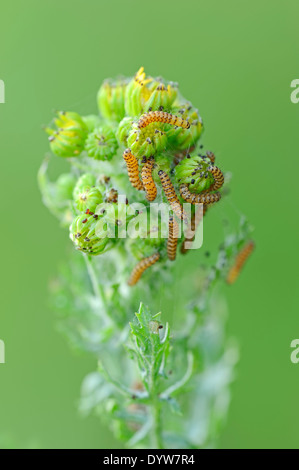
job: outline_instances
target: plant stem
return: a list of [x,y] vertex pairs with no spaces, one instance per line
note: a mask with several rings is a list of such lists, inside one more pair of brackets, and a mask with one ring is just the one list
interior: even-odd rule
[[150,395],[152,402],[150,406],[151,413],[152,419],[152,431],[151,435],[152,441],[152,447],[155,449],[163,449],[162,431],[161,410],[161,406],[156,388],[155,374],[154,369],[155,371],[155,365],[153,361],[153,356],[150,365],[149,390]]
[[103,307],[102,310],[102,314],[103,318],[107,325],[108,324],[112,324],[114,323],[110,316],[109,317],[108,311],[105,293],[103,287],[98,283],[95,271],[92,262],[88,256],[84,256],[86,263],[87,269],[94,293],[97,298],[101,303]]
[[161,410],[161,406],[159,402],[159,399],[153,397],[154,399],[153,403],[151,406],[151,411],[153,423],[152,426],[152,447],[155,449],[163,449],[162,431]]

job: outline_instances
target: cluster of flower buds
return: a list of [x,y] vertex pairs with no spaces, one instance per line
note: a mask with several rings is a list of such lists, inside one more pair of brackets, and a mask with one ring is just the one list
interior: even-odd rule
[[[221,196],[218,190],[223,184],[223,175],[220,169],[214,166],[215,156],[210,152],[204,152],[199,142],[203,129],[202,120],[197,109],[179,93],[178,84],[163,79],[147,76],[141,67],[134,77],[129,79],[106,80],[100,88],[97,97],[99,115],[81,116],[74,112],[60,112],[55,120],[56,129],[47,128],[51,149],[57,156],[70,157],[72,169],[67,179],[56,181],[57,191],[62,184],[65,197],[72,200],[73,220],[70,229],[70,236],[77,249],[96,256],[112,247],[122,238],[120,234],[133,217],[124,206],[121,210],[118,201],[118,193],[129,196],[130,203],[144,201],[147,206],[153,201],[168,203],[173,212],[168,223],[170,233],[168,243],[159,235],[154,237],[149,233],[124,242],[129,252],[138,259],[148,259],[140,266],[139,275],[145,267],[166,256],[171,260],[175,259],[177,243],[176,239],[177,223],[183,220],[185,224],[191,223],[183,211],[184,202],[211,204],[219,201]],[[106,226],[116,235],[113,244],[103,227],[99,229],[99,221],[105,222]],[[98,209],[102,204],[109,204],[101,214]],[[195,215],[195,208],[191,207],[191,217]],[[184,242],[183,232],[178,242]],[[100,179],[99,175],[103,173],[108,176]],[[74,173],[77,177],[74,184]]]

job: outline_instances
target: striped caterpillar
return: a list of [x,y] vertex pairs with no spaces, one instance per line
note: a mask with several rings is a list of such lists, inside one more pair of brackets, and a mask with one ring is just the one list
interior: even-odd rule
[[152,170],[154,166],[155,162],[153,158],[151,157],[145,165],[143,166],[141,174],[142,181],[144,188],[146,192],[146,197],[148,201],[154,201],[157,195],[157,189],[154,181],[152,175]]
[[128,281],[128,285],[131,286],[135,285],[138,282],[144,271],[154,264],[158,261],[160,257],[160,253],[154,253],[154,254],[141,260],[135,267],[132,272]]
[[200,206],[198,207],[197,208],[194,214],[191,219],[191,222],[188,227],[185,234],[185,238],[181,246],[180,250],[182,254],[186,254],[188,250],[190,249],[186,247],[186,243],[190,243],[193,242],[197,228],[203,217],[206,213],[208,209],[208,205],[203,205],[202,212]]
[[207,156],[210,160],[213,165],[215,161],[215,157],[216,158],[214,153],[210,151],[207,151],[206,154]]
[[216,166],[210,166],[212,167],[208,167],[208,171],[212,174],[215,181],[213,185],[209,188],[209,191],[212,191],[217,190],[221,188],[224,182],[224,176],[221,170]]
[[214,203],[219,201],[222,195],[218,192],[215,193],[205,192],[199,194],[191,193],[187,184],[182,184],[180,187],[180,193],[182,198],[187,202],[193,204],[200,203],[205,204],[209,204]]
[[147,127],[151,123],[155,122],[159,122],[173,125],[178,127],[182,127],[184,129],[190,129],[190,123],[186,120],[178,116],[162,111],[150,111],[150,112],[143,114],[140,118],[138,122],[138,128],[141,129]]
[[139,177],[139,171],[138,162],[135,156],[131,153],[131,149],[126,149],[123,154],[123,157],[125,161],[127,166],[129,179],[133,187],[139,190],[143,190],[144,189],[143,184]]
[[166,173],[162,170],[161,169],[158,173],[165,195],[173,211],[177,216],[178,218],[182,219],[186,223],[188,223],[188,219],[178,198],[172,183],[167,173]]
[[105,201],[109,203],[117,203],[118,201],[118,191],[113,188],[111,188],[106,196]]
[[172,261],[174,261],[176,257],[176,252],[178,240],[179,230],[179,226],[175,218],[170,216],[169,221],[169,234],[167,244],[167,252],[168,258]]
[[237,255],[234,265],[231,267],[228,273],[226,280],[227,283],[230,284],[234,283],[237,279],[240,273],[243,266],[250,255],[254,248],[254,243],[251,239]]

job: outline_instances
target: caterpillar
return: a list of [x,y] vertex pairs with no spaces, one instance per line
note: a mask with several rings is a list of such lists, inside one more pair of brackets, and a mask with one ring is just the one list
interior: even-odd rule
[[135,267],[132,272],[128,281],[128,285],[131,286],[135,285],[138,282],[144,271],[154,264],[158,261],[160,257],[160,253],[154,253],[154,254],[141,260]]
[[237,255],[234,265],[231,267],[228,273],[226,280],[227,283],[230,284],[234,283],[237,279],[240,273],[243,266],[253,250],[255,245],[253,241],[251,240],[250,240]]
[[215,181],[213,185],[209,188],[209,191],[217,190],[221,188],[224,182],[224,176],[221,170],[216,166],[210,166],[212,167],[208,167],[208,171],[212,174]]
[[160,122],[173,125],[178,127],[182,127],[184,129],[190,129],[190,123],[186,120],[178,116],[162,111],[152,111],[143,114],[140,118],[138,122],[138,128],[141,129],[147,127],[151,123],[156,122]]
[[181,246],[180,250],[182,254],[186,254],[188,250],[190,249],[186,247],[186,242],[190,242],[189,243],[193,241],[195,237],[195,233],[199,224],[206,213],[208,209],[208,205],[203,205],[202,212],[200,207],[197,208],[195,213],[194,214],[191,219],[191,221],[187,229],[185,234],[185,238]]
[[109,203],[117,203],[118,199],[118,191],[113,188],[111,188],[106,196],[105,201]]
[[222,195],[218,192],[215,193],[205,192],[198,194],[192,193],[190,192],[187,184],[182,184],[180,187],[180,193],[182,198],[187,202],[193,204],[199,203],[208,204],[214,203],[219,201]]
[[178,240],[179,230],[179,226],[175,218],[170,216],[169,221],[169,234],[167,244],[167,252],[168,258],[172,261],[174,261],[176,257],[176,252]]
[[213,165],[215,161],[215,157],[216,158],[214,153],[210,151],[207,151],[206,154],[207,156],[210,160]]
[[157,189],[154,181],[152,175],[152,170],[154,166],[155,162],[153,158],[151,157],[148,161],[143,167],[142,169],[141,176],[144,188],[146,192],[146,197],[148,201],[154,201],[157,195]]
[[168,174],[162,170],[161,169],[158,173],[165,195],[173,211],[177,216],[178,218],[182,219],[185,223],[189,223],[187,217],[179,200],[176,194],[175,190]]
[[138,162],[135,156],[131,153],[131,149],[126,149],[123,154],[123,157],[125,161],[127,166],[129,179],[133,187],[139,190],[143,190],[144,189],[143,184],[139,177],[139,171]]

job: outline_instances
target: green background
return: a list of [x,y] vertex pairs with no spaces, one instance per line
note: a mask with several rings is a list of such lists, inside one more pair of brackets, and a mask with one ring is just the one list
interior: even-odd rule
[[[298,400],[299,366],[290,362],[290,341],[299,337],[298,306],[298,221],[297,194],[299,106],[290,102],[290,82],[299,76],[298,64],[299,40],[298,25],[299,5],[297,1],[197,1],[126,1],[29,0],[0,3],[0,77],[6,84],[6,103],[0,105],[1,200],[1,300],[0,337],[6,344],[6,364],[0,366],[0,438],[17,446],[114,448],[119,445],[95,417],[81,419],[75,409],[83,376],[95,368],[95,361],[88,355],[74,354],[56,328],[56,319],[48,304],[48,281],[56,274],[58,263],[66,257],[68,237],[42,204],[36,181],[36,173],[49,144],[41,127],[52,119],[54,109],[75,110],[84,114],[96,111],[95,95],[102,79],[120,74],[132,76],[142,64],[148,73],[178,81],[183,94],[198,106],[205,123],[204,141],[215,151],[222,168],[233,172],[231,203],[238,211],[244,212],[255,227],[256,252],[236,285],[227,290],[230,314],[227,331],[239,341],[241,357],[232,391],[232,402],[227,424],[220,440],[222,448],[282,447],[299,448],[299,405]],[[211,241],[220,223],[212,220],[206,225],[205,238]]]

